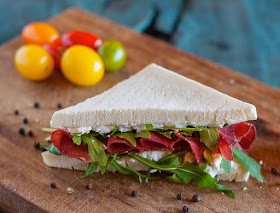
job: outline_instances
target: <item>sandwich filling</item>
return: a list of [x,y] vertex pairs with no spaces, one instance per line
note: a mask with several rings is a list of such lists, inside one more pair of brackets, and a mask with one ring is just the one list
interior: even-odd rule
[[[71,133],[66,129],[57,129],[52,132],[51,140],[52,144],[44,148],[54,154],[62,154],[88,163],[88,168],[84,177],[96,172],[99,167],[102,174],[107,171],[109,166],[113,166],[118,172],[137,175],[141,182],[143,177],[147,180],[155,178],[164,172],[171,173],[167,178],[171,181],[179,183],[188,183],[193,179],[201,188],[210,188],[222,191],[232,197],[235,197],[234,193],[229,189],[222,185],[217,184],[217,179],[212,177],[205,171],[206,167],[214,164],[214,160],[217,156],[221,156],[221,166],[228,175],[231,171],[231,166],[233,161],[238,163],[248,171],[253,177],[262,182],[262,177],[260,173],[260,167],[247,153],[256,135],[256,128],[251,124],[246,122],[242,122],[222,127],[194,127],[190,126],[179,128],[175,126],[165,126],[160,128],[156,128],[151,124],[146,124],[144,131],[138,131],[134,130],[125,132],[121,132],[117,126],[109,133],[100,133],[92,131],[85,133]],[[127,156],[137,161],[149,168],[146,174],[139,173],[131,168],[120,165],[117,160]],[[167,155],[157,161],[148,159],[139,154],[146,151],[166,151]]]

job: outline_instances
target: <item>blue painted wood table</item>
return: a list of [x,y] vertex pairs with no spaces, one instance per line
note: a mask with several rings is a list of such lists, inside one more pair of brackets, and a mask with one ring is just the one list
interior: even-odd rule
[[0,44],[15,36],[20,33],[23,26],[28,23],[34,21],[42,21],[56,14],[69,7],[74,6],[82,8],[115,21],[138,31],[150,34],[173,44],[179,48],[207,59],[214,61],[231,68],[276,87],[280,88],[280,32],[278,24],[280,20],[280,0],[274,0],[267,1],[261,0],[185,0],[95,0],[18,0],[15,2],[8,0],[0,0]]

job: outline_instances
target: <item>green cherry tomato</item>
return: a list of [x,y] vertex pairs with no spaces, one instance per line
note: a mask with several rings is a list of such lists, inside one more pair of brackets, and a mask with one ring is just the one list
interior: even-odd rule
[[98,52],[104,63],[105,68],[106,72],[113,72],[117,71],[122,68],[126,60],[126,52],[124,46],[120,42],[116,40],[110,39],[111,40],[107,40],[99,47]]

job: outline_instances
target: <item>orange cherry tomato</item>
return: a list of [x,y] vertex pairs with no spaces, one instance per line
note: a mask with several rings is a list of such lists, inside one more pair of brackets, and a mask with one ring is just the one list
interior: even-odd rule
[[58,32],[55,28],[50,25],[46,23],[40,22],[33,22],[35,23],[31,23],[25,26],[22,31],[22,38],[25,43],[29,43],[41,45],[48,44],[59,38],[60,36]]
[[68,47],[75,45],[82,45],[87,46],[94,49],[95,50],[97,50],[100,45],[101,47],[102,41],[98,36],[91,34],[87,32],[79,31],[70,31],[72,32],[64,33],[61,38],[63,46]]
[[52,43],[43,45],[43,48],[46,50],[53,56],[55,69],[60,69],[60,64],[61,58],[63,54],[66,49],[66,48],[62,45],[60,37],[59,39],[54,40]]

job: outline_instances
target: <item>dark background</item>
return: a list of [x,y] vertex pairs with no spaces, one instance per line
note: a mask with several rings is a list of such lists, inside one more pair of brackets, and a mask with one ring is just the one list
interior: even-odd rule
[[181,49],[192,53],[204,58],[214,61],[231,68],[276,87],[280,88],[279,68],[280,64],[280,0],[177,0],[15,0],[0,0],[0,44],[1,44],[19,34],[23,26],[29,22],[38,21],[42,21],[50,17],[59,13],[69,7],[76,6],[108,18],[131,28],[137,31],[147,33],[169,42]]

